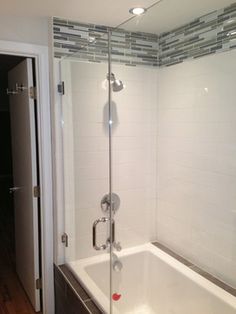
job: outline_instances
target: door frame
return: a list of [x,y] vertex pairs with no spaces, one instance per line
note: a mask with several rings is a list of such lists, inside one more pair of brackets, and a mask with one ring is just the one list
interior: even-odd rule
[[53,266],[53,212],[52,189],[52,162],[51,127],[51,114],[50,103],[49,80],[49,56],[48,47],[39,45],[30,44],[0,40],[0,54],[14,55],[18,56],[34,58],[35,62],[37,94],[37,109],[38,141],[38,152],[40,191],[40,200],[41,236],[41,249],[42,281],[42,302],[43,300],[42,310],[44,314],[50,314],[54,313],[54,289]]

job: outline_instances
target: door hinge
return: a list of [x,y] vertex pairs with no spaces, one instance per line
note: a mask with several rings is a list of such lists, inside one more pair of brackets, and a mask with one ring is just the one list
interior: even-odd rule
[[30,98],[36,100],[37,98],[37,92],[36,87],[32,86],[31,88],[30,86],[29,92]]
[[36,280],[36,289],[38,290],[42,289],[42,280],[43,279],[39,278],[37,279]]
[[61,242],[66,246],[64,247],[68,247],[68,235],[65,233],[63,233],[61,237]]
[[62,82],[61,82],[57,85],[57,89],[59,94],[64,95],[65,93],[65,85],[63,80]]
[[38,186],[34,186],[33,191],[33,193],[34,197],[39,198],[40,196],[40,187]]

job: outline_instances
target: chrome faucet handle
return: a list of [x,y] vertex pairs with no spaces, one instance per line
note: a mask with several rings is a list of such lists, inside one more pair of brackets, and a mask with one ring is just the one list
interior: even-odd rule
[[118,195],[114,193],[110,194],[106,194],[102,199],[100,204],[101,206],[102,211],[107,214],[108,213],[110,213],[110,209],[113,214],[115,214],[116,213],[120,206],[120,199]]

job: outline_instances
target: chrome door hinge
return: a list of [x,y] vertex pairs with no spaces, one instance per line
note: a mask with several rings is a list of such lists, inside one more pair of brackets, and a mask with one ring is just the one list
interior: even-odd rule
[[43,279],[39,278],[37,279],[36,280],[36,289],[38,290],[42,289],[42,280]]
[[65,93],[65,85],[63,81],[61,82],[57,85],[57,89],[59,94],[64,95]]
[[31,88],[30,86],[29,92],[30,98],[36,100],[37,98],[37,92],[36,87],[32,86]]
[[34,197],[39,198],[40,196],[40,187],[38,186],[34,186],[33,191],[33,193]]
[[61,242],[66,246],[64,247],[68,247],[68,235],[65,233],[63,233],[61,237]]

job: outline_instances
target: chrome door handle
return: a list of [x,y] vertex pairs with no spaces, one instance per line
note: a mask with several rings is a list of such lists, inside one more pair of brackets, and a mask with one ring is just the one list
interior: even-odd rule
[[104,244],[99,246],[98,244],[97,246],[96,235],[96,228],[98,224],[102,222],[103,223],[107,223],[105,222],[109,221],[109,218],[103,217],[101,218],[96,220],[93,224],[93,247],[94,249],[99,251],[100,250],[105,250],[108,246],[108,244]]
[[9,189],[9,193],[11,194],[19,190],[21,188],[19,187],[12,187],[10,188]]

